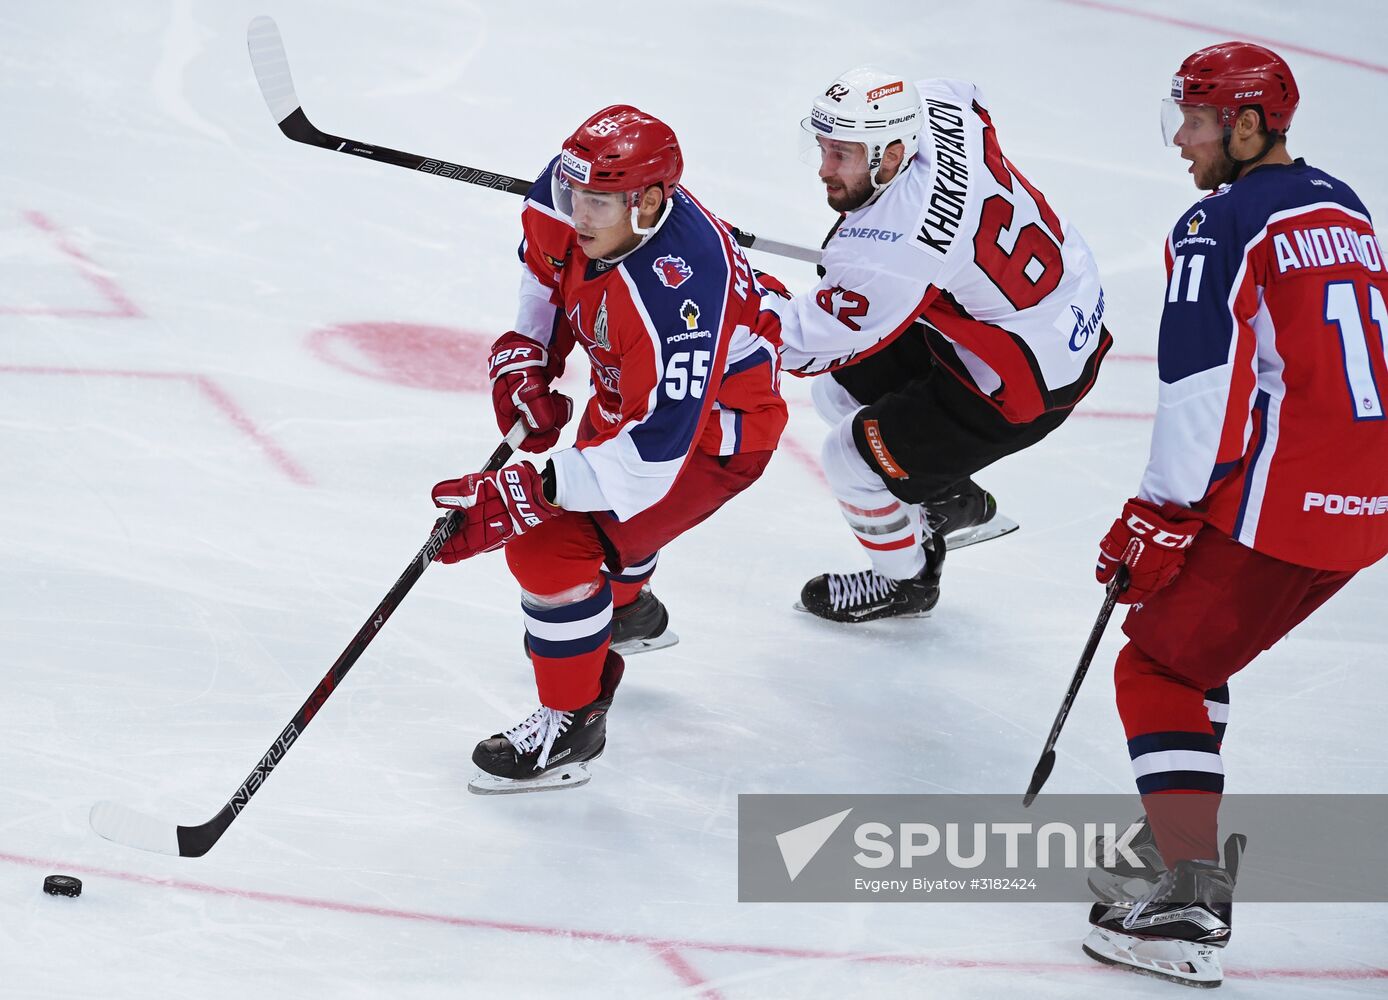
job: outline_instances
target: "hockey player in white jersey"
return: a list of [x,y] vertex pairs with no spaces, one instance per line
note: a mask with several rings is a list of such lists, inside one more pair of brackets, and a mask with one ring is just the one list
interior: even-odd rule
[[925,613],[937,602],[946,535],[955,543],[997,528],[996,503],[970,478],[979,470],[1038,441],[1060,424],[1092,385],[1111,340],[1103,324],[1104,300],[1097,268],[1083,239],[1003,154],[982,93],[970,82],[938,79],[913,83],[901,75],[864,67],[843,74],[816,100],[802,125],[830,206],[842,214],[826,239],[819,285],[787,301],[766,300],[781,318],[782,367],[799,376],[819,376],[812,391],[817,411],[832,427],[821,452],[824,469],[845,518],[871,560],[871,570],[816,576],[802,590],[800,607],[824,618],[849,622]]

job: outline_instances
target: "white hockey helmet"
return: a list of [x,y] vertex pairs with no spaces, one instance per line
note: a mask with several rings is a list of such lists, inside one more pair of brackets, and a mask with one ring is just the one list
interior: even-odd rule
[[921,123],[921,100],[915,84],[905,77],[868,66],[851,69],[841,74],[822,95],[815,97],[809,117],[802,120],[801,129],[813,136],[863,144],[867,152],[869,174],[876,188],[876,174],[887,146],[895,140],[903,144],[903,164],[916,154]]

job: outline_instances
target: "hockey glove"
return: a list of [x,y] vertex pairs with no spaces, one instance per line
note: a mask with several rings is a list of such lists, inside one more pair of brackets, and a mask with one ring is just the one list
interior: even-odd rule
[[480,553],[500,548],[508,540],[562,513],[545,495],[543,475],[528,462],[521,462],[490,473],[474,473],[459,479],[439,482],[432,491],[434,504],[441,508],[457,508],[463,511],[462,522],[435,558],[445,563],[454,563]]
[[1117,599],[1119,603],[1130,604],[1142,602],[1172,581],[1181,570],[1186,552],[1204,523],[1192,511],[1170,503],[1160,506],[1134,497],[1128,501],[1100,544],[1096,572],[1097,581],[1107,584],[1114,576],[1120,563],[1127,563],[1130,579],[1128,587]]
[[551,382],[563,368],[551,366],[548,351],[537,342],[516,332],[507,332],[492,345],[488,363],[494,409],[499,429],[506,434],[518,420],[523,418],[530,433],[519,446],[524,451],[542,453],[557,444],[560,431],[572,416],[572,400],[567,396],[551,389]]

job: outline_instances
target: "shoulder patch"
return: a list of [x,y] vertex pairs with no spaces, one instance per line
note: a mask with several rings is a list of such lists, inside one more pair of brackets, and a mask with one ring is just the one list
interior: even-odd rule
[[693,269],[681,256],[665,255],[654,261],[651,268],[664,286],[671,289],[676,289],[694,275]]

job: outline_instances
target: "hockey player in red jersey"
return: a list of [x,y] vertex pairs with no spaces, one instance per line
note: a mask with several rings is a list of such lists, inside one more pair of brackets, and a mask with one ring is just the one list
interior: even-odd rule
[[533,664],[541,705],[528,719],[478,744],[472,760],[483,770],[470,787],[484,793],[573,786],[587,781],[586,766],[605,746],[606,714],[624,666],[620,650],[639,651],[671,644],[667,612],[648,587],[660,549],[752,484],[764,470],[786,421],[774,344],[758,334],[762,289],[727,229],[679,184],[683,158],[670,127],[630,106],[612,106],[595,113],[570,136],[530,190],[523,212],[520,302],[516,328],[494,343],[489,363],[497,425],[506,432],[521,418],[530,433],[520,447],[536,453],[552,449],[571,413],[570,400],[551,387],[576,341],[591,363],[591,393],[573,447],[555,451],[541,469],[528,461],[438,484],[432,493],[437,506],[466,508],[464,523],[438,557],[449,563],[504,545],[509,566],[521,588],[526,651]]
[[1217,813],[1224,782],[1220,748],[1229,714],[1228,680],[1336,593],[1357,573],[1388,553],[1388,366],[1385,362],[1388,280],[1368,211],[1346,183],[1288,154],[1285,138],[1300,97],[1290,69],[1280,56],[1255,44],[1230,42],[1200,50],[1181,63],[1163,111],[1165,140],[1180,149],[1198,188],[1212,192],[1181,215],[1167,242],[1168,285],[1158,344],[1160,399],[1148,465],[1139,488],[1100,544],[1097,578],[1107,583],[1125,561],[1132,581],[1120,600],[1133,605],[1123,626],[1129,641],[1116,660],[1116,695],[1147,822],[1164,867],[1145,895],[1095,904],[1085,951],[1098,960],[1195,985],[1217,985],[1222,976],[1218,952],[1229,940],[1236,849],[1219,859]]
[[1082,237],[1003,154],[983,95],[972,83],[939,79],[914,83],[900,75],[863,67],[843,74],[817,99],[803,125],[830,207],[842,213],[824,245],[822,281],[807,294],[772,304],[782,320],[782,364],[788,372],[815,378],[815,407],[831,428],[822,451],[823,466],[842,513],[872,564],[868,570],[820,575],[803,586],[800,607],[824,618],[851,623],[927,612],[936,602],[946,540],[953,546],[1005,530],[993,499],[970,478],[982,468],[1038,442],[1059,425],[1092,385],[1111,340],[1103,325],[1104,300],[1097,269]]

